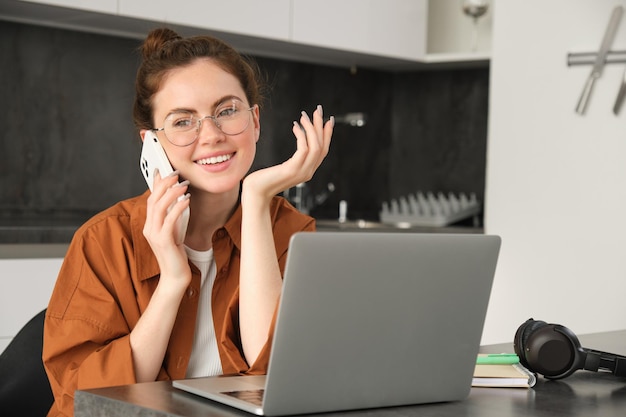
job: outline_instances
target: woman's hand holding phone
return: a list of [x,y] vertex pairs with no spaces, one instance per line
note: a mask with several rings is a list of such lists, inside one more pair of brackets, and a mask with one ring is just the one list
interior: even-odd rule
[[[158,139],[153,131],[145,131],[140,161],[140,168],[146,182],[153,194],[155,191],[155,184],[156,180],[155,175],[158,171],[161,179],[176,174],[173,169]],[[176,219],[176,243],[180,245],[184,242],[189,219],[189,210],[187,206]],[[184,194],[178,197],[178,202],[189,197]],[[168,207],[168,213],[174,206],[176,201]]]
[[186,286],[191,278],[191,274],[183,244],[189,218],[189,197],[187,193],[188,181],[178,182],[178,172],[173,170],[162,147],[153,132],[147,131],[144,136],[140,165],[142,173],[151,191],[150,195],[147,201],[147,213],[143,233],[150,245],[160,265],[162,278],[167,276],[178,277],[182,278]]
[[177,282],[182,279],[181,285],[186,288],[191,278],[191,271],[189,267],[186,253],[182,242],[176,242],[177,229],[179,225],[179,220],[185,211],[189,209],[189,198],[187,192],[188,181],[178,183],[178,176],[176,172],[162,178],[158,172],[155,175],[154,190],[148,198],[146,220],[143,232],[158,260],[161,271],[161,278],[171,277]]

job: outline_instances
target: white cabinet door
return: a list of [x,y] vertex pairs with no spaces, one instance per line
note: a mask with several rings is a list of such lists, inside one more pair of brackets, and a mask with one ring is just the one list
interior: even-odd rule
[[74,9],[111,14],[117,14],[117,8],[118,0],[91,0],[87,1],[81,0],[21,0],[27,2],[44,4],[54,6],[64,7]]
[[264,1],[252,0],[232,0],[225,2],[186,0],[167,1],[163,0],[119,0],[119,14],[122,16],[199,28],[270,39],[287,41],[289,37],[290,17],[290,0],[268,0]]
[[296,43],[375,55],[413,60],[420,60],[426,52],[427,21],[427,0],[319,0],[315,1],[293,0],[293,34],[291,40]]
[[[22,5],[31,3],[32,7],[19,7],[14,12],[16,16],[63,27],[143,38],[149,28],[167,24],[179,29],[189,28],[188,34],[205,31],[214,33],[245,53],[335,65],[358,65],[388,68],[400,63],[420,67],[428,63],[455,63],[488,61],[490,48],[491,9],[479,23],[479,47],[476,52],[468,49],[473,30],[470,19],[462,14],[459,0],[318,0],[314,2],[307,0],[232,0],[228,2],[219,2],[199,0],[179,0],[175,2],[159,0],[22,0]],[[141,19],[136,28],[129,28],[127,18]],[[55,13],[50,14],[50,8],[43,8],[39,5],[59,6]]]

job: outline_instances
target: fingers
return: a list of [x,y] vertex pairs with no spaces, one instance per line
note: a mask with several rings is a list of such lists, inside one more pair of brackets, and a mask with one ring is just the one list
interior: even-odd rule
[[164,242],[169,236],[173,236],[176,226],[177,219],[181,216],[185,208],[189,206],[189,194],[186,193],[189,185],[189,181],[184,181],[178,184],[178,172],[176,171],[162,179],[159,172],[155,172],[153,190],[148,199],[146,223],[144,227],[144,235],[152,237],[150,240],[156,240]]
[[[307,148],[315,153],[315,155],[319,156],[318,162],[320,163],[326,156],[330,148],[330,142],[335,122],[335,118],[331,116],[329,120],[324,124],[324,112],[321,105],[318,105],[313,114],[313,120],[311,120],[304,110],[300,119],[300,127],[304,130]],[[301,140],[301,136],[296,135],[297,138]],[[296,133],[294,128],[294,134]]]
[[155,203],[157,202],[160,204],[170,206],[176,199],[184,194],[189,184],[189,181],[178,182],[179,178],[179,172],[175,171],[162,179],[158,170],[156,171],[153,189],[151,197]]
[[323,110],[321,105],[318,105],[312,116],[314,120],[311,120],[306,112],[302,110],[301,115],[300,122],[307,136],[307,145],[315,147],[323,145],[323,129],[324,125],[323,120]]

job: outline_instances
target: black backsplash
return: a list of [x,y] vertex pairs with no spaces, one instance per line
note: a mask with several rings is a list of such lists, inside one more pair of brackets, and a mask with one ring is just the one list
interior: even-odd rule
[[[134,78],[138,62],[138,40],[99,35],[0,21],[0,132],[0,243],[41,242],[67,242],[77,225],[95,213],[122,199],[141,193],[146,188],[137,166],[140,142],[131,120]],[[419,191],[433,191],[473,193],[482,201],[484,193],[489,74],[489,68],[435,70],[395,73],[358,68],[355,72],[348,69],[257,57],[258,62],[268,81],[267,99],[261,111],[261,134],[254,169],[282,162],[294,152],[296,143],[290,128],[302,109],[311,112],[321,103],[327,116],[361,111],[368,116],[366,125],[359,128],[340,124],[336,126],[330,153],[308,186],[313,195],[323,193],[330,182],[336,187],[327,200],[311,211],[317,218],[337,218],[339,200],[348,201],[348,218],[376,220],[383,201]]]

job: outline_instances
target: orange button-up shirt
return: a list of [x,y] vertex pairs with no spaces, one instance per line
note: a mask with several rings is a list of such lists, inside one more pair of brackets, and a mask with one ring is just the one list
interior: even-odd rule
[[[160,272],[156,258],[142,232],[146,217],[147,192],[142,195],[119,203],[95,216],[78,229],[68,249],[48,306],[44,330],[43,362],[56,400],[47,416],[73,416],[73,399],[75,390],[136,383],[129,335],[147,306],[157,286]],[[262,374],[266,373],[273,330],[268,335],[268,341],[255,363],[249,365],[244,358],[239,331],[239,284],[241,233],[241,206],[226,223],[212,237],[217,274],[212,292],[212,312],[220,357],[224,373]],[[191,283],[180,305],[162,366],[157,380],[184,379],[192,348],[200,284],[200,272],[190,263],[192,271]],[[281,273],[283,273],[290,239],[295,232],[315,230],[315,220],[299,212],[281,197],[275,197],[270,205],[276,251]]]

